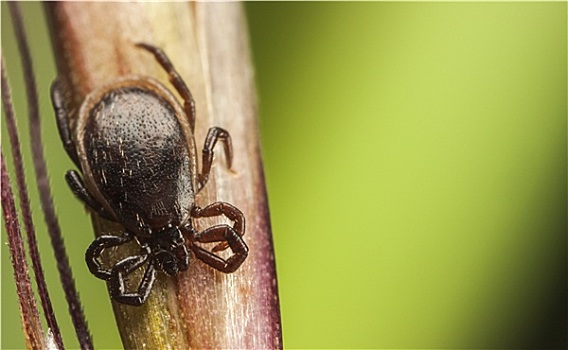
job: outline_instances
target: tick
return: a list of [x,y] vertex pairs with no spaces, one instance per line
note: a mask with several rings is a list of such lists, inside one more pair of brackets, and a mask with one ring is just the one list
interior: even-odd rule
[[[208,181],[216,143],[221,141],[229,169],[232,162],[232,145],[229,133],[216,126],[209,129],[202,152],[201,172],[197,168],[197,152],[194,138],[195,104],[189,89],[163,51],[149,44],[139,43],[135,46],[151,53],[168,75],[170,82],[183,100],[183,107],[169,90],[155,79],[139,76],[128,76],[96,89],[87,95],[74,119],[69,119],[69,110],[65,103],[62,84],[57,80],[52,85],[51,96],[59,131],[65,150],[83,174],[71,169],[66,174],[66,180],[73,193],[93,211],[106,220],[120,223],[125,229],[121,235],[105,235],[97,237],[87,249],[85,257],[90,272],[99,278],[107,281],[111,297],[118,302],[138,306],[144,304],[150,294],[157,272],[162,271],[172,276],[188,269],[192,252],[195,257],[210,266],[225,273],[236,271],[247,257],[248,249],[242,237],[245,231],[245,217],[239,209],[225,202],[216,202],[203,208],[196,205],[195,197]],[[122,245],[135,240],[141,249],[136,255],[126,257],[110,267],[104,267],[99,258],[105,249]],[[232,221],[233,225],[219,224],[198,232],[192,220],[223,215]],[[146,267],[136,290],[128,291],[126,280],[136,270]],[[231,248],[232,255],[225,259],[215,253]],[[197,243],[220,242],[209,251]]]

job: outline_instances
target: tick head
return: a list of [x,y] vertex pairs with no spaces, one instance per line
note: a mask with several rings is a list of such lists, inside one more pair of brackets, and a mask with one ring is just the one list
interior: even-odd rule
[[158,266],[169,275],[175,275],[187,269],[189,265],[189,253],[185,244],[185,240],[181,232],[178,227],[169,227],[162,231],[157,233],[151,244],[151,251]]

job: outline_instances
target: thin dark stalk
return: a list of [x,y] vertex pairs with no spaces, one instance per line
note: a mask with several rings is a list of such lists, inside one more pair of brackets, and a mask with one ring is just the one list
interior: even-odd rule
[[42,208],[56,259],[61,281],[69,308],[69,310],[79,343],[82,349],[93,349],[91,337],[76,288],[57,217],[55,212],[48,180],[47,170],[42,146],[37,91],[31,58],[18,2],[9,2],[10,11],[13,18],[16,36],[21,56],[23,69],[25,75],[26,89],[28,101],[28,108],[30,123],[30,135],[33,158]]
[[8,81],[2,59],[1,72],[1,80],[2,98],[6,119],[6,123],[11,145],[11,149],[16,175],[16,180],[20,201],[20,206],[23,218],[25,230],[27,234],[28,245],[33,269],[44,314],[48,326],[52,331],[56,345],[58,349],[64,349],[62,337],[56,319],[47,287],[36,239],[35,229],[32,218],[29,197],[25,180],[25,176],[19,138],[16,125],[14,111],[11,102],[11,96]]
[[1,170],[1,197],[2,209],[5,222],[13,269],[20,306],[20,310],[22,319],[22,324],[28,348],[33,349],[41,349],[45,348],[42,328],[39,315],[30,281],[24,248],[23,240],[21,234],[15,206],[14,198],[6,168],[3,154],[0,154]]

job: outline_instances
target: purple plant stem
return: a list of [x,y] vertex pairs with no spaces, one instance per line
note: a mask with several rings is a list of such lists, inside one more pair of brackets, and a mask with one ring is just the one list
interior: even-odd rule
[[45,348],[42,329],[39,315],[29,277],[28,268],[25,255],[23,240],[21,234],[14,201],[14,198],[6,168],[3,154],[0,154],[1,170],[1,197],[2,209],[7,232],[12,264],[14,271],[14,278],[19,299],[20,309],[22,320],[22,325],[28,348],[35,349],[41,349]]
[[61,281],[69,308],[69,310],[79,343],[82,349],[93,349],[91,337],[76,288],[57,217],[55,213],[53,202],[49,185],[47,171],[42,144],[37,91],[31,58],[19,7],[16,2],[10,2],[9,6],[13,19],[18,44],[21,56],[23,69],[25,74],[26,89],[28,101],[28,107],[30,123],[30,137],[34,164],[42,208],[56,259]]
[[2,61],[1,72],[1,79],[2,99],[11,146],[11,150],[16,174],[16,180],[20,201],[20,205],[24,223],[25,230],[27,234],[28,245],[34,273],[42,306],[48,327],[50,328],[54,336],[54,340],[58,349],[64,349],[62,337],[58,326],[45,280],[34,227],[31,213],[30,202],[26,184],[19,138],[16,125],[14,112],[11,100],[10,89],[3,62]]

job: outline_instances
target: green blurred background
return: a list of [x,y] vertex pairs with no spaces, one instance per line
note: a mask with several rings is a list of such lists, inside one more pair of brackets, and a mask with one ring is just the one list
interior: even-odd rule
[[[285,347],[292,348],[560,348],[566,347],[567,229],[567,4],[561,3],[261,3],[246,3],[257,75],[262,143],[276,253]],[[97,348],[121,348],[104,283],[90,275],[83,260],[84,251],[93,238],[89,218],[63,182],[63,173],[73,167],[59,141],[47,91],[56,74],[41,5],[27,2],[24,7],[41,97],[44,141],[55,199],[76,281]],[[23,344],[8,248],[2,243],[2,349],[21,348]],[[6,4],[2,2],[2,49],[12,86],[22,137],[27,133],[22,77]],[[77,347],[44,226],[39,226],[40,248],[58,318],[68,348]],[[33,179],[29,176],[36,225],[43,222]],[[23,138],[28,175],[32,175],[28,139]],[[8,157],[8,140],[2,127],[2,148]]]

